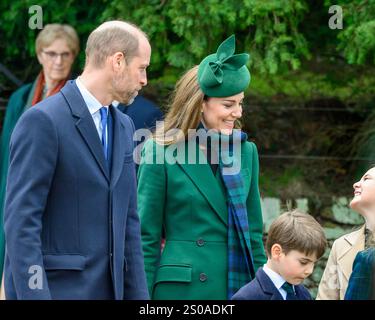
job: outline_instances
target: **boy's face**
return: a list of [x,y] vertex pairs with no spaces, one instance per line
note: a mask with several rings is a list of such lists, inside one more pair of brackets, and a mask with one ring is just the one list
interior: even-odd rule
[[301,284],[313,271],[315,263],[317,260],[316,253],[308,255],[295,250],[291,250],[286,254],[283,252],[281,252],[278,258],[278,271],[281,276],[288,282],[294,285]]

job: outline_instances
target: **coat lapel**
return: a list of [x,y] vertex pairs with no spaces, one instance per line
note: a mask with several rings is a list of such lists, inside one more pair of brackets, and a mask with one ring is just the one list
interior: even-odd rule
[[296,285],[294,286],[296,295],[299,301],[300,300],[311,300],[311,297],[303,290],[303,286],[301,285]]
[[[111,104],[110,108],[112,113],[113,119],[113,136],[112,159],[111,183],[111,186],[114,186],[119,178],[123,169],[124,164],[125,146],[126,135],[125,131],[125,127],[119,116],[118,112]],[[133,149],[131,147],[131,152]]]
[[[210,205],[225,225],[229,224],[228,223],[227,218],[227,210],[226,197],[223,191],[220,187],[218,182],[213,174],[209,164],[207,163],[201,163],[189,164],[188,161],[189,149],[188,143],[185,143],[185,157],[183,162],[181,158],[177,158],[177,162],[185,173],[186,173],[197,188],[206,199]],[[195,160],[200,159],[206,159],[205,155],[200,149],[198,144],[195,144],[195,150],[197,155],[199,154],[199,158],[197,156]]]
[[338,264],[340,268],[343,272],[345,278],[348,281],[352,272],[352,268],[355,257],[359,251],[364,250],[364,241],[365,243],[364,234],[364,230],[365,226],[364,226],[356,232],[349,234],[345,237],[347,244],[340,256],[338,258]]
[[76,125],[78,130],[82,136],[90,151],[94,157],[100,168],[109,183],[109,170],[105,158],[102,146],[91,115],[80,93],[78,88],[73,80],[70,80],[61,90],[61,92],[65,98],[71,110],[73,117],[77,118]]
[[281,294],[272,281],[264,271],[263,268],[259,268],[257,272],[256,273],[256,278],[258,281],[264,293],[265,294],[270,296],[269,300],[283,300],[283,298]]

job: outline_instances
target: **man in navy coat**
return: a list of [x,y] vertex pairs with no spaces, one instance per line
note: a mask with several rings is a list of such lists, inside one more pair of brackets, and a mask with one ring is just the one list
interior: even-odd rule
[[155,129],[156,121],[162,121],[163,117],[163,114],[156,104],[140,95],[135,98],[133,103],[129,105],[125,105],[121,104],[118,107],[119,110],[125,114],[126,114],[133,120],[134,124],[136,130],[141,129],[147,129],[151,130]]
[[140,234],[140,227],[136,207],[136,179],[133,158],[133,144],[134,123],[110,104],[114,99],[128,105],[147,82],[146,69],[150,62],[151,48],[146,36],[138,27],[124,22],[113,21],[104,23],[91,33],[87,43],[85,68],[81,76],[65,85],[61,92],[44,100],[23,114],[13,132],[10,148],[10,163],[6,194],[4,223],[6,240],[5,291],[6,299],[148,299]]

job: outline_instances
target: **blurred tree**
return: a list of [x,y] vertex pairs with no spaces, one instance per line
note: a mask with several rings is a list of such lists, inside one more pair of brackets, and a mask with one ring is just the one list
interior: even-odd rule
[[[100,0],[96,1],[84,0],[70,0],[63,2],[56,0],[41,0],[37,3],[43,8],[44,24],[53,22],[68,23],[75,27],[80,35],[82,49],[90,31],[103,21],[113,19],[123,19],[132,21],[142,27],[149,35],[153,49],[150,77],[172,85],[183,70],[197,63],[209,52],[213,52],[221,41],[232,33],[236,33],[238,50],[251,52],[250,64],[253,72],[261,82],[262,92],[268,91],[272,92],[276,81],[282,94],[293,94],[301,79],[305,79],[306,86],[296,90],[303,96],[311,96],[307,91],[311,83],[321,83],[317,92],[338,94],[337,88],[347,88],[351,72],[357,73],[363,65],[367,71],[369,66],[374,67],[375,57],[375,0],[342,0],[338,2],[330,0],[207,0],[203,2],[195,0]],[[38,64],[35,58],[34,45],[35,38],[39,30],[32,30],[28,27],[29,15],[28,8],[35,4],[33,0],[13,1],[0,1],[0,61],[24,80],[33,77]],[[328,8],[334,4],[342,5],[344,16],[344,30],[331,30],[328,26],[329,15]],[[82,51],[78,61],[78,66],[83,67],[84,55]],[[361,91],[364,83],[359,83],[353,86]],[[364,85],[370,87],[373,83],[371,77]],[[274,79],[273,83],[265,83],[263,79]],[[322,82],[321,73],[326,75]],[[351,68],[350,64],[360,66]]]
[[[0,62],[3,64],[23,81],[28,81],[34,77],[39,67],[35,54],[35,39],[40,30],[29,28],[29,20],[32,14],[29,14],[29,8],[37,3],[32,0],[24,0],[20,1],[0,1]],[[101,15],[107,5],[107,0],[96,1],[84,0],[77,1],[77,0],[60,1],[56,0],[39,0],[37,4],[43,8],[43,25],[50,23],[66,23],[72,25],[76,30],[80,37],[81,46],[84,50],[85,43],[88,35],[103,19]],[[82,67],[84,62],[84,55],[82,51],[77,60],[77,68]]]
[[169,72],[169,68],[180,68],[185,69],[199,62],[207,53],[215,51],[217,46],[226,36],[236,33],[238,50],[251,52],[251,63],[260,71],[273,74],[281,70],[296,69],[300,66],[301,60],[309,56],[308,45],[303,36],[299,31],[299,26],[308,10],[305,0],[271,0],[267,1],[259,0],[207,0],[203,2],[195,0],[171,0],[167,1],[153,0],[144,1],[134,0],[125,1],[119,0],[113,0],[102,14],[106,18],[115,16],[124,17],[138,23],[149,35],[153,44],[152,69],[160,76]]
[[[345,27],[338,37],[339,41],[338,50],[342,51],[349,64],[368,64],[375,65],[375,0],[358,0],[356,1],[345,1],[343,8],[344,12],[349,13],[345,15]],[[326,1],[329,3],[333,1]]]
[[[53,22],[68,23],[75,27],[79,33],[83,49],[89,32],[102,22],[111,19],[126,19],[139,25],[148,33],[153,48],[151,65],[149,69],[150,92],[157,96],[164,96],[174,84],[183,71],[197,63],[208,53],[214,51],[219,43],[231,34],[236,33],[238,51],[246,51],[251,53],[250,65],[252,74],[252,84],[249,92],[253,97],[276,99],[288,97],[302,101],[318,97],[336,97],[360,108],[372,105],[375,89],[374,63],[375,59],[375,0],[341,0],[337,2],[332,0],[208,0],[204,1],[190,0],[96,0],[69,0],[64,2],[56,0],[41,0],[37,3],[43,8],[44,24]],[[34,41],[39,30],[31,30],[28,26],[29,17],[28,8],[35,4],[33,0],[12,1],[0,0],[0,62],[17,75],[21,80],[26,81],[33,79],[39,68],[35,55]],[[327,10],[333,4],[342,6],[344,17],[344,29],[331,30],[328,26],[330,15]],[[77,60],[76,69],[83,68],[84,54],[83,50]]]

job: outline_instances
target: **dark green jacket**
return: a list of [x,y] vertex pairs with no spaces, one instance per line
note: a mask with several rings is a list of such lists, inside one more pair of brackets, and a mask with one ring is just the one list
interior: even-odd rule
[[[145,265],[150,295],[153,299],[227,299],[227,250],[228,214],[225,189],[218,170],[215,178],[209,164],[177,164],[151,164],[141,163],[138,173],[138,209],[140,214]],[[262,238],[263,225],[258,185],[258,177],[259,169],[257,149],[253,143],[243,142],[241,150],[241,172],[248,195],[247,202],[251,242],[256,270],[266,262]],[[142,159],[146,160],[154,150],[163,156],[165,147],[158,145],[153,140],[148,140],[142,151]],[[165,231],[166,243],[160,258],[160,242],[163,227]],[[197,146],[196,152],[201,152]]]
[[32,86],[32,82],[21,87],[12,94],[6,108],[5,119],[4,118],[3,128],[0,139],[0,272],[0,280],[2,276],[4,253],[4,243],[3,220],[3,210],[5,198],[5,194],[9,157],[9,143],[12,132],[17,122],[24,110]]

